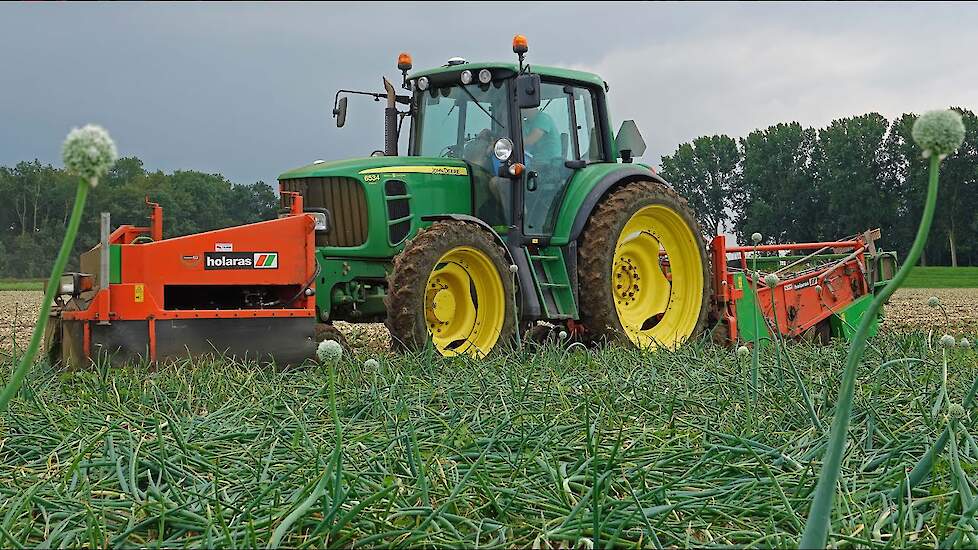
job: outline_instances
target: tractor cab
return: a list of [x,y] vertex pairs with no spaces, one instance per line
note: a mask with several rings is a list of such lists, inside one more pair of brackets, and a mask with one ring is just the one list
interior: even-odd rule
[[412,91],[409,155],[461,159],[472,168],[474,213],[481,219],[519,235],[546,238],[552,236],[557,214],[568,186],[577,171],[595,163],[614,162],[615,153],[605,115],[604,82],[594,74],[548,67],[524,67],[511,63],[468,63],[456,58],[455,63],[411,75],[407,82]]

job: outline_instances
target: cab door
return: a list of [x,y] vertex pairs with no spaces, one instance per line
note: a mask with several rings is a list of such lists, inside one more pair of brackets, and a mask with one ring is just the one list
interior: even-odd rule
[[550,236],[567,186],[575,171],[591,162],[605,160],[597,133],[595,94],[585,86],[543,81],[541,85],[539,107],[520,110],[520,115],[525,171],[523,195],[523,234],[530,236]]

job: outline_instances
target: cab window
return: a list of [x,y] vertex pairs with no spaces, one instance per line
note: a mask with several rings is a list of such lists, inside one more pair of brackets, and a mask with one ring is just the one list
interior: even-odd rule
[[576,171],[566,165],[567,161],[599,161],[603,156],[597,130],[593,95],[588,89],[554,82],[544,82],[541,86],[541,107],[521,110],[521,116],[525,163],[527,172],[524,190],[524,232],[530,235],[548,235],[552,229],[568,182]]

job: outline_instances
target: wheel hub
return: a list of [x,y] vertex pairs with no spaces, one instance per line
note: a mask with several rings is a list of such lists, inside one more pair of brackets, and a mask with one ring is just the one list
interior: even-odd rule
[[441,324],[448,324],[451,320],[454,314],[456,307],[456,300],[454,294],[450,291],[446,285],[442,284],[436,279],[435,284],[441,285],[435,291],[431,299],[430,309],[434,320]]
[[641,289],[639,282],[641,278],[638,267],[630,256],[622,256],[618,262],[616,262],[613,272],[614,293],[616,298],[616,302],[620,305],[626,306],[631,304],[638,300]]

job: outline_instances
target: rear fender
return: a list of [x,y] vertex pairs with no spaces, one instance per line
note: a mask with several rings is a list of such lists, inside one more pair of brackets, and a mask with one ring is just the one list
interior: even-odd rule
[[607,174],[597,181],[582,201],[579,206],[568,236],[568,242],[576,241],[580,236],[597,204],[606,196],[615,189],[623,185],[637,181],[652,181],[668,186],[667,182],[651,170],[639,165],[625,167]]

